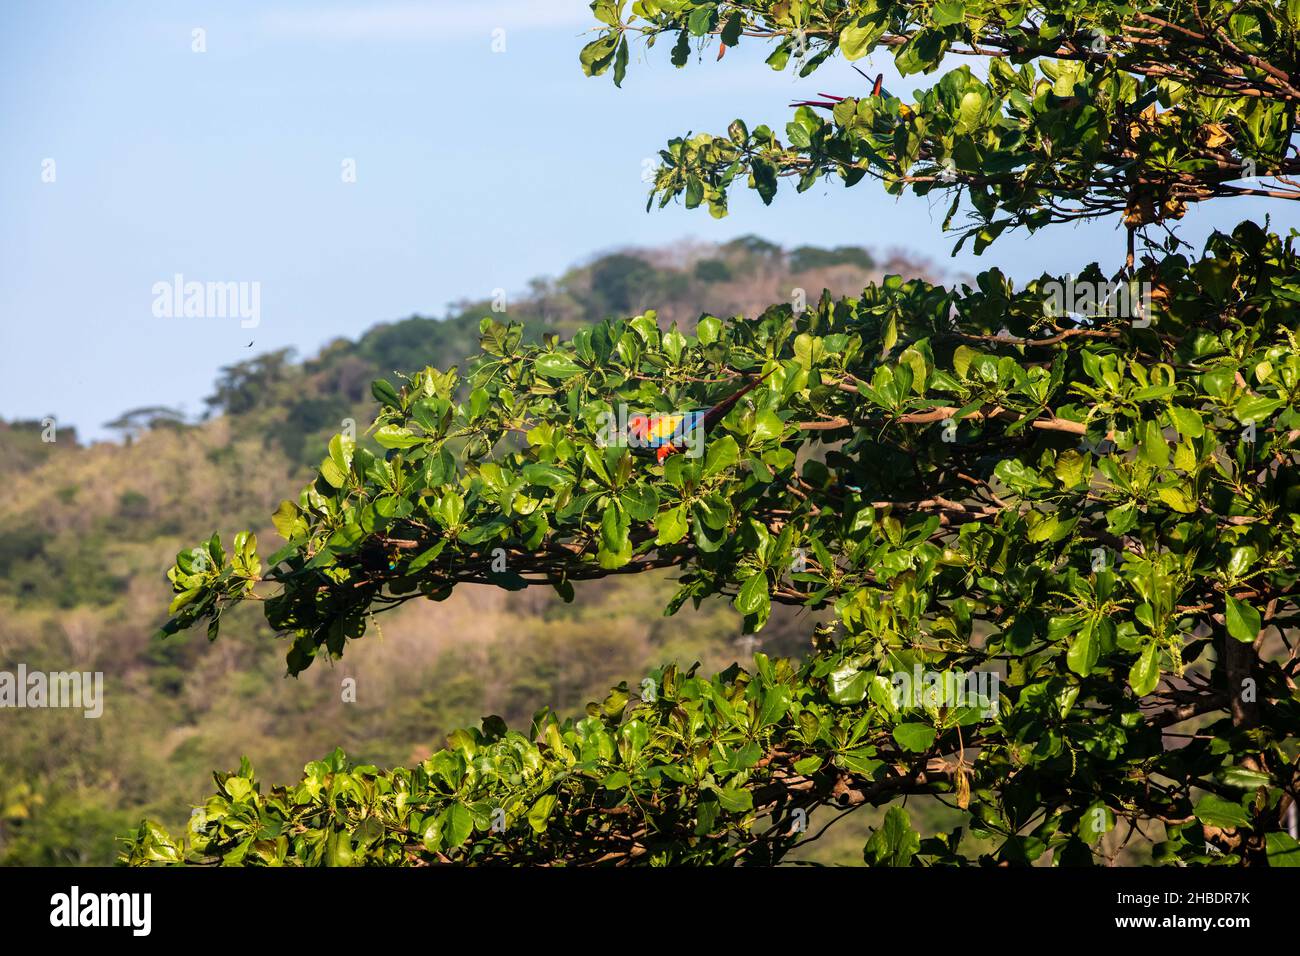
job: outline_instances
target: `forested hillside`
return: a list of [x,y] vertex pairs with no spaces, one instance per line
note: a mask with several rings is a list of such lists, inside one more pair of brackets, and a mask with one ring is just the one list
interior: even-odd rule
[[[214,527],[254,527],[267,542],[278,540],[266,517],[288,489],[307,481],[326,452],[326,441],[352,418],[364,446],[371,380],[432,365],[445,368],[477,350],[479,321],[500,302],[460,302],[443,318],[416,317],[375,325],[354,341],[339,339],[301,362],[289,351],[262,354],[220,371],[202,421],[189,420],[165,405],[126,411],[109,424],[122,435],[118,443],[80,444],[75,429],[61,426],[53,443],[43,441],[41,422],[0,423],[0,472],[7,487],[0,512],[0,669],[103,671],[106,702],[99,720],[64,710],[13,710],[0,744],[0,862],[7,864],[110,863],[118,854],[114,841],[145,816],[181,824],[214,767],[233,768],[245,754],[267,779],[287,779],[338,744],[356,759],[387,766],[419,760],[442,744],[445,732],[493,713],[524,725],[540,700],[573,713],[620,680],[670,658],[716,670],[749,653],[737,616],[720,599],[696,613],[662,617],[672,584],[664,573],[587,583],[580,602],[565,606],[549,588],[517,592],[465,587],[444,603],[419,602],[377,621],[381,636],[333,668],[322,666],[286,682],[283,643],[246,607],[224,622],[224,640],[210,646],[199,631],[159,640],[154,636],[170,590],[163,573],[178,549]],[[525,321],[529,336],[569,335],[587,323],[656,307],[661,323],[692,328],[701,313],[752,315],[802,289],[813,302],[824,288],[846,295],[885,273],[922,274],[926,267],[896,255],[879,260],[860,248],[785,250],[752,236],[723,245],[625,251],[603,256],[554,280],[540,280],[506,303],[506,318]],[[754,643],[773,653],[802,653],[809,623],[784,610]],[[860,839],[819,852],[859,859]]]

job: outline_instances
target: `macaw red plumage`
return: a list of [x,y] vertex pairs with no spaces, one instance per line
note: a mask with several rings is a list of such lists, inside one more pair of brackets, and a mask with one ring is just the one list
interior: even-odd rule
[[653,415],[633,415],[628,420],[628,433],[638,446],[655,449],[657,463],[662,464],[669,455],[679,451],[696,428],[703,428],[706,432],[726,415],[739,399],[760,385],[769,375],[770,371],[708,408],[683,413],[679,412],[658,413]]
[[687,422],[688,417],[699,416],[700,412],[682,413],[661,413],[653,416],[637,415],[630,417],[628,423],[629,435],[637,440],[641,446],[655,449],[657,462],[661,465],[667,456],[678,450],[673,439],[685,440],[696,426],[696,422]]
[[[832,109],[846,97],[825,93],[818,93],[819,96],[826,97],[827,101],[819,101],[809,100],[792,102],[790,106],[806,106]],[[873,82],[870,96],[874,98],[881,98],[886,95],[883,90],[883,73],[879,73]],[[855,70],[868,79],[867,75],[855,66]]]

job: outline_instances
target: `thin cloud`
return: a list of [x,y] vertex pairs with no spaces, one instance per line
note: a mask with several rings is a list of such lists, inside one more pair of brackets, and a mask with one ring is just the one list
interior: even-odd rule
[[431,2],[391,2],[351,6],[321,6],[298,10],[288,9],[269,11],[261,17],[264,28],[279,34],[329,39],[426,40],[488,33],[497,28],[511,29],[580,28],[597,24],[585,0],[435,0]]

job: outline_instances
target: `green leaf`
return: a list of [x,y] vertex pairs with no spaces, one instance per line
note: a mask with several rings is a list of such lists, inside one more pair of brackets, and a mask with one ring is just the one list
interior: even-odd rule
[[416,557],[406,568],[406,573],[413,574],[423,569],[439,556],[446,544],[446,540],[442,540]]
[[1085,457],[1074,450],[1065,450],[1058,456],[1054,471],[1057,477],[1066,488],[1073,488],[1079,485],[1084,476]]
[[334,435],[329,444],[328,455],[321,467],[321,472],[326,481],[334,488],[341,488],[346,482],[350,469],[353,456],[354,443],[350,440],[341,435]]
[[579,60],[585,74],[589,76],[598,76],[603,74],[608,68],[614,56],[620,37],[616,31],[611,31],[584,46],[579,55]]
[[886,322],[881,341],[882,349],[884,353],[889,353],[897,342],[898,338],[898,330],[897,317],[895,314],[891,314]]
[[626,687],[626,682],[612,689],[602,702],[602,709],[607,716],[614,717],[622,714],[631,696]]
[[966,378],[970,364],[980,353],[965,345],[960,345],[955,351],[953,357],[953,368],[962,379]]
[[864,848],[864,860],[868,866],[907,867],[920,848],[920,836],[910,827],[910,819],[906,811],[899,807],[891,807],[886,813],[882,824],[867,842]]
[[966,10],[962,0],[938,0],[933,9],[932,20],[935,26],[953,26],[963,22],[966,16]]
[[1227,570],[1228,576],[1234,584],[1244,578],[1258,559],[1258,550],[1252,546],[1240,546],[1233,549],[1230,555]]
[[533,366],[537,372],[547,378],[566,379],[579,374],[584,370],[573,359],[562,353],[546,353],[537,357]]
[[1157,489],[1157,494],[1160,500],[1174,510],[1182,513],[1189,514],[1196,511],[1196,503],[1178,486],[1164,486]]
[[794,355],[796,360],[804,369],[811,370],[823,361],[825,357],[825,346],[822,340],[805,332],[797,336],[794,342]]
[[557,802],[557,795],[548,792],[537,799],[527,814],[528,821],[533,830],[539,834],[544,833]]
[[590,5],[593,13],[597,20],[611,27],[619,25],[620,21],[620,8],[623,4],[623,0],[595,0]]
[[765,205],[770,205],[777,191],[777,169],[771,162],[755,156],[751,162],[751,174],[755,188]]
[[1234,377],[1233,369],[1222,367],[1200,375],[1200,382],[1203,389],[1207,394],[1225,401],[1233,389]]
[[783,687],[772,687],[765,692],[759,714],[758,727],[762,728],[778,723],[787,713],[791,699],[789,691]]
[[1152,692],[1157,685],[1160,677],[1159,652],[1157,645],[1152,641],[1146,645],[1138,659],[1133,665],[1129,674],[1129,683],[1135,694],[1139,697],[1144,697]]
[[1087,844],[1096,844],[1105,834],[1113,829],[1115,825],[1115,816],[1112,810],[1102,801],[1098,800],[1094,802],[1085,809],[1080,817],[1077,832],[1080,838]]
[[1249,603],[1228,594],[1226,598],[1225,622],[1230,636],[1243,643],[1253,643],[1258,636],[1262,623],[1260,612]]
[[371,393],[382,405],[401,409],[400,398],[394,386],[385,379],[378,379],[371,382]]
[[687,27],[693,36],[700,37],[709,33],[716,26],[718,10],[713,4],[706,4],[693,9],[687,19]]
[[770,604],[768,589],[768,581],[765,573],[759,573],[751,576],[742,585],[735,600],[735,606],[740,613],[747,615],[762,613],[767,610]]
[[473,829],[473,817],[469,808],[457,800],[449,807],[443,821],[442,831],[445,838],[445,845],[447,849],[453,849],[462,845],[469,837]]
[[191,603],[195,599],[207,589],[202,586],[198,586],[179,593],[173,598],[169,605],[168,613],[174,615],[177,611]]
[[806,776],[816,772],[822,766],[823,758],[816,755],[802,758],[794,762],[793,767],[796,773]]
[[733,466],[739,461],[740,451],[736,441],[730,435],[726,435],[721,438],[709,443],[703,473],[705,477],[711,477]]
[[530,463],[523,468],[522,473],[524,479],[530,483],[558,491],[572,486],[575,480],[575,476],[565,469],[554,465],[539,463]]
[[[350,834],[345,830],[331,830],[326,841],[325,861],[327,866],[336,867],[344,867],[352,865],[354,855],[350,840]],[[232,862],[231,857],[227,855],[226,862]],[[242,860],[242,852],[239,856]]]
[[601,525],[602,541],[606,549],[613,552],[618,552],[622,550],[627,542],[629,526],[626,516],[620,507],[611,502],[604,508]]
[[442,841],[441,828],[436,817],[428,822],[421,834],[421,840],[425,849],[431,853],[437,853],[443,849]]
[[615,86],[621,88],[622,81],[625,77],[629,58],[629,52],[628,43],[625,36],[620,39],[617,48],[614,63],[614,68],[613,79]]
[[1300,866],[1300,844],[1288,834],[1283,832],[1274,832],[1266,835],[1265,839],[1267,855],[1270,867],[1293,867]]
[[1269,787],[1272,783],[1272,779],[1268,774],[1238,766],[1232,766],[1223,771],[1222,779],[1225,784],[1250,790],[1256,790],[1260,787]]
[[689,29],[682,29],[679,33],[670,55],[670,62],[679,69],[685,66],[689,59],[691,48],[690,41],[691,37]]
[[686,536],[688,529],[688,524],[682,505],[662,512],[655,518],[654,525],[657,531],[656,544],[660,546],[674,544],[680,541]]
[[1153,420],[1148,420],[1144,425],[1142,438],[1140,446],[1140,457],[1148,463],[1158,468],[1166,468],[1169,463],[1169,448],[1158,423]]
[[658,493],[653,485],[646,484],[635,486],[624,491],[619,500],[625,510],[632,521],[649,521],[655,516],[659,503]]
[[870,53],[875,44],[884,34],[888,22],[882,18],[868,17],[860,17],[841,31],[839,38],[839,45],[846,58],[851,61],[860,59]]
[[697,337],[702,345],[710,345],[719,340],[722,327],[721,321],[712,316],[704,316],[699,321],[696,328]]
[[864,778],[875,779],[877,773],[884,765],[884,761],[875,757],[876,749],[873,745],[854,748],[840,753],[836,759],[837,763],[845,769]]
[[893,729],[892,735],[896,742],[905,750],[916,753],[924,752],[932,746],[936,737],[936,731],[934,727],[928,724],[916,722],[902,723]]
[[1100,644],[1096,631],[1096,619],[1088,619],[1072,640],[1067,653],[1067,663],[1071,671],[1085,678],[1097,663],[1100,652]]
[[1263,424],[1283,405],[1283,401],[1259,396],[1243,395],[1237,402],[1234,409],[1234,415],[1239,422]]
[[776,413],[767,408],[758,413],[755,419],[754,430],[750,435],[755,442],[767,441],[778,437],[783,433],[785,425]]
[[828,679],[829,698],[836,704],[855,704],[862,700],[866,693],[869,679],[868,675],[851,663],[846,662],[830,673]]
[[390,424],[378,428],[374,435],[375,439],[381,446],[391,449],[406,449],[422,443],[425,439],[416,435],[408,428],[395,426]]
[[586,445],[583,450],[584,461],[589,469],[594,473],[601,483],[607,486],[611,484],[611,478],[600,449],[591,445]]
[[292,502],[286,499],[281,502],[272,518],[272,523],[283,538],[291,540],[307,532],[308,526],[302,515],[302,511]]
[[1196,438],[1202,437],[1205,431],[1203,422],[1198,412],[1192,409],[1172,405],[1169,410],[1171,418],[1181,437]]
[[750,790],[738,787],[715,788],[718,800],[724,810],[733,813],[747,813],[753,809],[753,796]]
[[734,46],[738,45],[742,34],[743,23],[742,16],[739,11],[734,11],[728,19],[721,33],[721,42],[728,46]]
[[1194,815],[1201,822],[1208,825],[1228,829],[1249,826],[1250,821],[1246,812],[1240,804],[1234,803],[1209,793],[1195,804]]

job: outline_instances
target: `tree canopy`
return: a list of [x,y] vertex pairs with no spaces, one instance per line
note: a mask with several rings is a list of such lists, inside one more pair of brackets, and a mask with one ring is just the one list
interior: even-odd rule
[[[1294,199],[1298,3],[1043,4],[950,0],[928,5],[830,0],[595,2],[600,33],[580,54],[586,72],[625,81],[633,46],[669,38],[679,67],[698,50],[767,42],[772,66],[811,72],[832,58],[889,52],[902,75],[936,72],[960,54],[988,68],[954,67],[909,104],[888,91],[799,106],[782,140],[765,125],[674,140],[664,149],[652,196],[725,214],[728,187],[744,181],[770,202],[781,178],[879,179],[890,192],[948,190],[979,252],[1006,229],[1114,215],[1128,233],[1109,263],[1016,286],[995,268],[956,288],[891,275],[854,297],[774,305],[757,317],[701,317],[692,334],[661,326],[652,310],[534,343],[518,324],[482,320],[481,353],[465,370],[429,368],[373,386],[380,457],[336,435],[314,481],[274,514],[285,545],[265,558],[248,532],[181,552],[169,574],[175,593],[164,635],[204,622],[215,639],[227,607],[254,598],[289,644],[289,673],[350,652],[383,612],[413,599],[444,599],[458,583],[550,587],[572,601],[577,581],[668,566],[681,574],[668,614],[723,595],[749,631],[762,629],[775,602],[822,612],[802,662],[760,656],[710,677],[675,663],[619,686],[575,720],[541,709],[524,733],[491,716],[409,770],[350,765],[341,751],[308,765],[298,784],[264,789],[248,765],[222,775],[182,840],[146,820],[128,843],[131,863],[774,863],[850,809],[927,793],[969,814],[969,833],[996,844],[988,855],[963,853],[963,831],[920,835],[896,805],[862,851],[869,865],[1089,864],[1108,830],[1151,841],[1156,862],[1295,865],[1300,849],[1283,822],[1297,795],[1297,597],[1300,271],[1292,240],[1247,221],[1194,254],[1173,230],[1189,203],[1249,194]],[[608,424],[624,411],[669,413],[705,407],[757,382],[709,434],[700,455],[646,456]],[[953,700],[949,688],[974,673],[997,678]],[[916,676],[928,692],[898,694]]]

